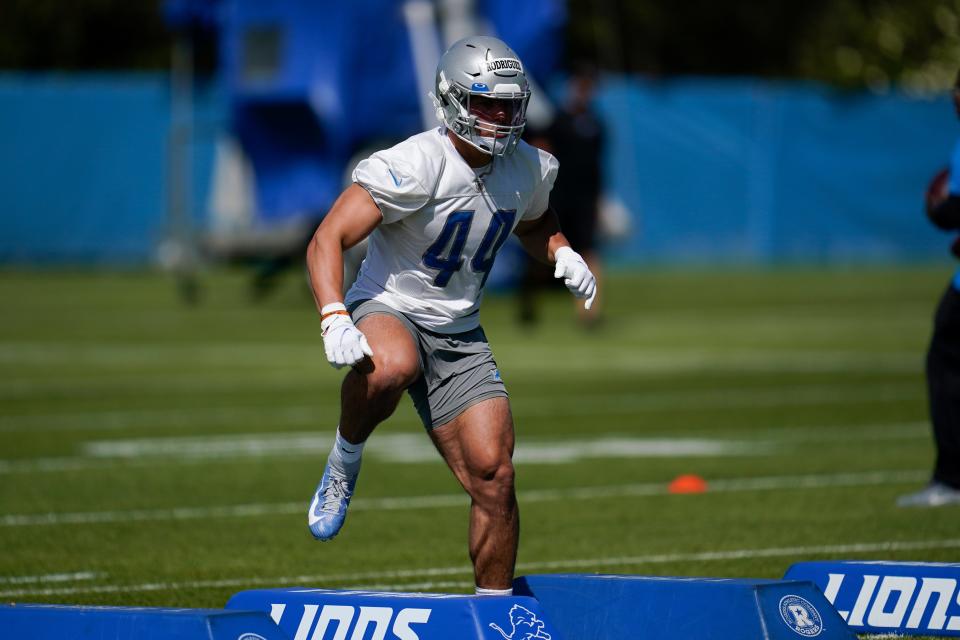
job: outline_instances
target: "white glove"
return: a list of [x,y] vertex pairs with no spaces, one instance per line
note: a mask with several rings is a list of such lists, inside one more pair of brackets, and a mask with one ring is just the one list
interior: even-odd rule
[[345,307],[342,303],[331,303],[321,308],[321,321],[322,334],[326,356],[331,365],[338,369],[343,367],[357,364],[366,356],[372,356],[373,353],[364,335],[354,324]]
[[558,248],[555,253],[556,265],[554,278],[564,278],[564,284],[576,298],[586,298],[584,308],[590,310],[597,291],[596,280],[582,257],[568,246]]

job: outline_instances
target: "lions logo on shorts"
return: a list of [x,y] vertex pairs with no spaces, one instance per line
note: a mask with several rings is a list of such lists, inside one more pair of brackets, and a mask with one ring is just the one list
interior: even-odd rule
[[792,595],[787,595],[780,600],[779,607],[780,614],[785,624],[798,634],[804,637],[810,638],[819,635],[823,629],[822,619],[816,608],[808,601],[800,596]]

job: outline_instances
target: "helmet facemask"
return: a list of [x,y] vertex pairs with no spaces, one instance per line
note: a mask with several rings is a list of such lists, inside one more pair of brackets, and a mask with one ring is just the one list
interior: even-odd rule
[[530,97],[529,85],[521,62],[514,51],[499,39],[485,36],[471,36],[454,43],[444,54],[438,64],[435,86],[436,95],[431,94],[437,109],[437,115],[456,136],[479,151],[492,156],[503,156],[514,152],[525,126],[527,105]]
[[445,95],[444,115],[454,116],[443,118],[447,125],[457,136],[478,150],[493,156],[503,156],[512,153],[521,138],[526,122],[526,110],[530,95],[530,90],[523,91],[518,85],[499,86],[497,92],[469,90],[457,84],[452,84]]

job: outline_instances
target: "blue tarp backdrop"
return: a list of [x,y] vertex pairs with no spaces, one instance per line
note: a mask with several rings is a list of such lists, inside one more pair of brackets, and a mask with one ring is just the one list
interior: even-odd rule
[[[276,223],[295,218],[317,219],[332,203],[342,188],[343,168],[353,154],[373,143],[388,146],[422,130],[420,83],[411,37],[413,8],[428,9],[429,3],[392,0],[367,0],[345,3],[334,0],[220,0],[220,73],[229,96],[233,128],[257,171],[257,203],[261,219]],[[514,46],[532,77],[548,77],[556,71],[562,41],[565,11],[560,0],[483,0],[476,5],[477,17]],[[423,53],[425,84],[432,85],[436,60],[426,58],[442,51],[438,33],[420,42],[433,53]]]
[[[127,75],[41,76],[0,75],[0,263],[80,262],[85,263],[142,263],[150,260],[165,230],[168,135],[171,123],[169,85],[165,76],[150,74]],[[214,95],[202,92],[197,95],[197,126],[201,129],[194,155],[194,209],[201,212],[210,180],[213,152],[213,134],[202,134],[204,123],[214,121],[218,106]]]
[[[944,258],[951,239],[931,228],[922,215],[922,194],[928,180],[946,161],[960,129],[947,96],[929,100],[893,95],[842,94],[814,85],[739,79],[676,79],[659,81],[613,77],[605,83],[598,101],[611,141],[605,169],[609,189],[636,215],[630,236],[609,250],[620,263],[666,263],[885,262]],[[10,74],[0,77],[0,263],[33,263],[54,261],[133,263],[149,261],[165,228],[168,135],[171,117],[167,77],[159,75],[34,76]],[[194,150],[194,205],[202,213],[210,186],[215,128],[227,124],[225,100],[212,90],[196,94],[198,143]],[[561,170],[560,180],[577,180]]]
[[920,100],[897,95],[844,94],[812,84],[770,82],[750,79],[641,81],[622,79],[610,82],[599,100],[612,142],[606,169],[609,185],[636,215],[634,232],[619,253],[623,258],[670,262],[815,262],[912,260],[945,255],[950,242],[926,222],[922,210],[924,188],[937,169],[945,165],[960,129],[948,99]]

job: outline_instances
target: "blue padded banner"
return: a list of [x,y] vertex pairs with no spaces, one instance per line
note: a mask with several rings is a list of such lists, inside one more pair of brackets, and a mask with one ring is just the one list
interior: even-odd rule
[[532,595],[537,599],[544,614],[566,638],[581,640],[609,640],[625,638],[642,638],[646,640],[670,640],[695,638],[699,640],[797,640],[801,638],[816,638],[820,640],[855,640],[855,636],[817,589],[810,582],[731,579],[681,578],[608,575],[553,574],[521,577],[514,582],[514,593]]
[[3,638],[20,638],[34,640],[287,640],[267,616],[260,612],[189,609],[175,609],[41,605],[24,604],[0,607],[0,631]]
[[415,640],[560,640],[564,639],[543,616],[536,600],[528,597],[482,597],[463,595],[377,592],[290,588],[243,591],[233,596],[227,604],[228,609],[267,611],[290,640]]
[[[628,262],[680,263],[869,262],[886,262],[948,257],[951,238],[936,230],[923,216],[923,190],[936,171],[949,163],[951,147],[960,130],[947,94],[924,99],[893,92],[887,95],[841,92],[819,84],[744,78],[674,78],[650,80],[610,76],[598,96],[598,105],[609,134],[604,176],[608,186],[634,214],[632,233],[615,249],[616,256]],[[559,180],[569,180],[561,165]]]
[[788,569],[785,577],[791,579],[810,580],[823,590],[825,596],[835,607],[851,628],[857,632],[960,637],[960,594],[957,589],[960,578],[960,564],[846,561],[842,562],[805,562],[795,564]]

